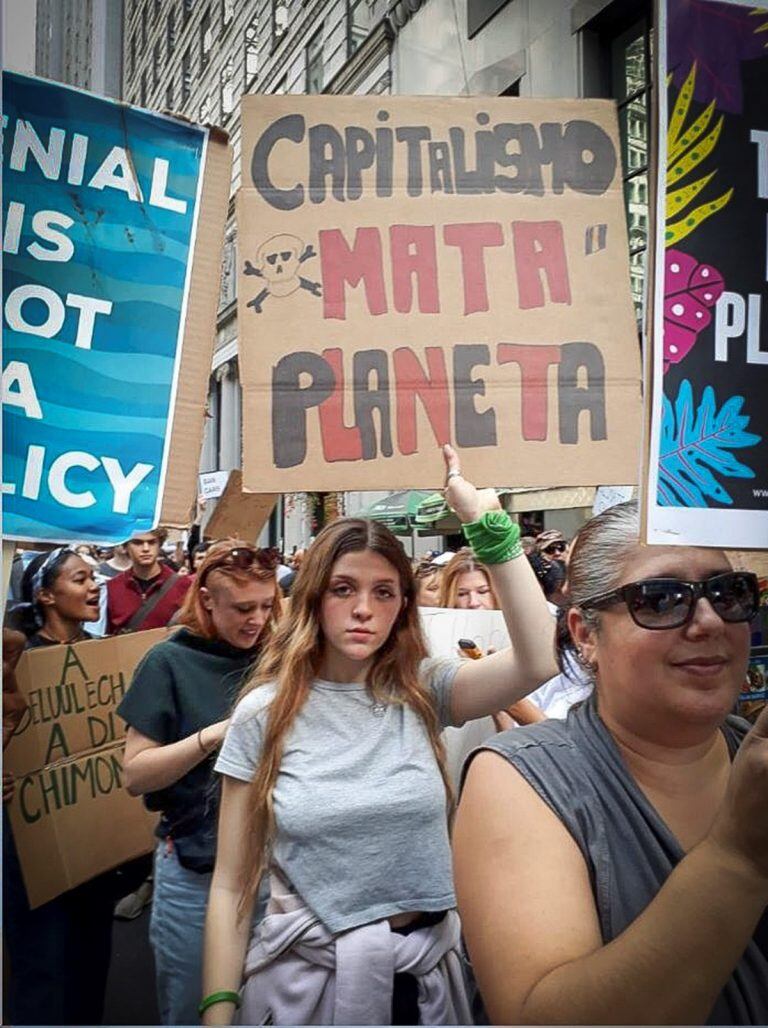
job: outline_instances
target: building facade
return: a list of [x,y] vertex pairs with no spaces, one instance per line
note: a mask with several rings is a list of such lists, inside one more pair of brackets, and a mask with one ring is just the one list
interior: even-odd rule
[[122,85],[123,25],[123,0],[37,0],[36,21],[36,74],[105,96],[121,98]]
[[[125,0],[123,31],[123,96],[129,103],[175,112],[200,122],[221,125],[228,131],[234,152],[232,194],[222,262],[221,291],[201,471],[228,470],[240,465],[242,428],[236,303],[237,231],[233,198],[241,182],[240,97],[245,93],[375,93],[567,97],[613,97],[618,102],[630,247],[631,283],[638,314],[642,306],[648,223],[648,123],[650,78],[651,0]],[[290,549],[307,544],[329,505],[327,496],[289,496],[262,537]],[[346,494],[331,505],[352,514],[384,494]],[[551,512],[546,524],[570,529],[574,514]]]

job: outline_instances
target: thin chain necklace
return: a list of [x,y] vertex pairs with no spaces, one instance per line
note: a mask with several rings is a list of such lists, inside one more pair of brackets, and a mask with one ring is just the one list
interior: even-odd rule
[[82,639],[83,632],[80,628],[72,637],[65,639],[59,639],[54,637],[43,629],[39,630],[38,635],[47,640],[56,644],[66,645],[71,644]]

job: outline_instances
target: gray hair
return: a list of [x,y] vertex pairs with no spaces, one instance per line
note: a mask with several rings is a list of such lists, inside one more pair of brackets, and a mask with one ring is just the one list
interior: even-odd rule
[[[567,608],[578,607],[588,599],[611,590],[619,585],[624,565],[630,553],[639,543],[639,511],[637,501],[633,500],[612,507],[587,522],[578,532],[573,542],[568,563]],[[560,619],[557,640],[558,659],[562,670],[567,670],[568,655],[572,653],[584,668],[584,665],[566,627],[564,610]],[[589,627],[598,630],[600,622],[600,611],[589,609],[582,612],[583,620]]]

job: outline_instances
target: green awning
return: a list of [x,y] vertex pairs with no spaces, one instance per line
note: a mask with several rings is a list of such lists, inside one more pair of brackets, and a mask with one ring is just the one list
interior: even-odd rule
[[405,490],[392,493],[388,496],[372,504],[356,516],[372,519],[385,525],[396,535],[411,535],[417,528],[415,521],[416,513],[422,502],[432,494],[427,490]]

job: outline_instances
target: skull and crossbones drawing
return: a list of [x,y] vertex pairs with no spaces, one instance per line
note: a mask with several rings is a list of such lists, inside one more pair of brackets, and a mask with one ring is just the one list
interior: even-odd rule
[[312,244],[304,245],[298,237],[290,234],[280,234],[271,237],[259,246],[254,265],[246,259],[243,273],[265,279],[265,287],[246,305],[253,308],[256,313],[262,313],[262,304],[268,296],[284,297],[290,295],[300,289],[304,289],[316,296],[321,296],[321,284],[302,277],[299,273],[302,263],[317,255]]

